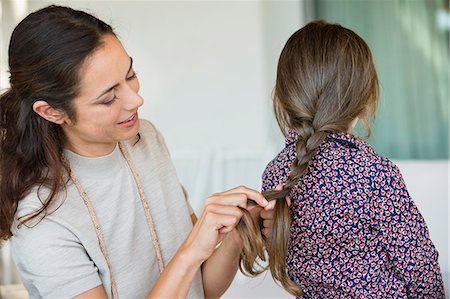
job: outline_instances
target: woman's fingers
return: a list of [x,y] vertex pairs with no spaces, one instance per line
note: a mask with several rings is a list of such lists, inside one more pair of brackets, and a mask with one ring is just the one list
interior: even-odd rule
[[269,236],[270,238],[271,232],[271,227],[270,229],[268,228],[263,228],[261,231],[261,232],[264,236],[268,238]]
[[[246,198],[255,202],[262,207],[263,207],[267,206],[268,202],[261,193],[253,189],[244,186],[240,186],[214,195],[215,196],[227,195],[238,194],[242,194],[246,196]],[[246,203],[245,206],[247,206]]]
[[240,193],[229,193],[227,194],[215,194],[209,197],[206,202],[206,206],[213,204],[217,204],[225,206],[238,206],[244,208],[247,206],[247,200],[248,198],[246,194]]
[[274,218],[275,210],[273,209],[268,210],[264,209],[262,211],[261,209],[260,217],[265,220],[268,219],[273,220]]
[[184,243],[183,248],[187,248],[194,261],[198,262],[202,262],[208,258],[214,251],[218,243],[225,238],[226,235],[234,229],[241,219],[244,212],[240,208],[247,208],[247,201],[251,200],[260,205],[249,208],[251,216],[258,218],[258,210],[260,210],[268,204],[267,200],[258,191],[242,186],[240,186],[229,190],[211,195],[206,201],[204,209],[196,223],[188,238]]
[[[276,202],[274,199],[273,201],[269,202],[269,204],[263,208],[266,210],[270,210],[274,209]],[[284,189],[284,187],[283,183],[281,183],[277,185],[274,190],[280,191]]]
[[221,223],[223,226],[219,229],[219,233],[224,234],[225,234],[233,230],[238,223],[240,219],[241,218],[232,217],[228,215],[221,215],[222,219],[221,218]]
[[189,251],[188,255],[193,263],[201,263],[210,257],[216,248],[217,244],[221,242],[227,234],[229,232],[235,228],[241,218],[242,211],[238,207],[226,206],[216,206],[212,205],[204,210],[200,217],[194,226],[189,236],[183,244],[183,248]]
[[256,223],[258,223],[261,217],[260,214],[261,210],[262,212],[262,207],[258,206],[259,205],[255,205],[253,206],[248,206],[247,209],[248,210],[250,215],[255,222]]
[[276,200],[272,200],[268,205],[264,207],[264,210],[273,210],[276,204]]
[[241,209],[239,208],[240,207],[215,204],[209,204],[209,205],[205,207],[205,211],[220,215],[227,215],[236,217],[241,218],[243,213]]
[[[261,216],[262,220],[263,218],[263,227],[261,231],[261,232],[265,237],[269,237],[273,228],[274,224],[273,218],[274,210],[267,211],[263,210],[262,209]],[[263,212],[267,212],[266,213],[264,218],[262,214]]]
[[273,222],[274,224],[273,220],[263,220],[263,224],[264,228],[272,228],[273,226]]

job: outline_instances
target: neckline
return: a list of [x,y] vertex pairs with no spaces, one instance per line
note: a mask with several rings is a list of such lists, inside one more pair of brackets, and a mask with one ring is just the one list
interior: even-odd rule
[[[326,141],[331,141],[333,140],[341,143],[346,144],[359,149],[367,151],[372,152],[374,151],[370,145],[365,141],[361,139],[355,135],[349,132],[345,132],[329,131],[327,136],[325,140],[322,144],[326,144]],[[285,139],[285,147],[288,147],[296,143],[299,137],[298,133],[294,130],[290,129]]]
[[98,157],[88,157],[80,155],[68,149],[64,149],[64,154],[69,162],[73,170],[81,177],[86,178],[86,177],[93,178],[101,178],[106,177],[109,173],[118,171],[121,167],[124,160],[118,145],[116,145],[113,151],[106,155]]

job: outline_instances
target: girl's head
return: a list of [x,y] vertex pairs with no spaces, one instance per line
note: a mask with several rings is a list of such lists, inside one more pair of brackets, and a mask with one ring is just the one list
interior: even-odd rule
[[364,124],[370,135],[370,123],[374,115],[378,100],[378,80],[370,49],[361,37],[354,32],[339,25],[327,23],[323,21],[315,21],[308,24],[293,34],[288,40],[282,51],[278,64],[274,103],[274,109],[281,129],[286,134],[289,129],[296,131],[304,138],[314,135],[314,133],[330,131],[345,132],[350,131],[355,119],[359,118]]
[[[269,258],[269,267],[275,280],[279,281],[286,290],[296,296],[301,296],[302,290],[291,281],[286,272],[286,264],[291,218],[286,199],[300,179],[307,171],[308,165],[320,144],[324,141],[329,132],[349,132],[353,127],[357,119],[362,120],[367,131],[370,136],[370,123],[374,115],[378,100],[378,80],[370,50],[365,42],[356,33],[337,24],[330,24],[323,21],[315,21],[308,24],[293,34],[288,40],[279,58],[274,98],[274,110],[279,126],[285,135],[291,130],[295,131],[299,137],[296,144],[296,157],[291,166],[291,171],[282,191],[269,191],[263,195],[269,200],[276,200],[274,224],[270,238],[265,242]],[[245,272],[251,275],[256,272],[253,268],[256,257],[247,252],[256,250],[248,245],[241,257]],[[248,244],[259,244],[260,240],[251,240]]]
[[[17,25],[12,34],[9,47],[10,88],[0,95],[0,200],[0,238],[9,238],[11,226],[18,202],[22,198],[35,186],[47,185],[50,189],[50,194],[47,199],[42,199],[44,206],[34,214],[45,212],[52,200],[65,184],[64,175],[65,169],[62,156],[63,148],[67,147],[81,154],[90,155],[101,154],[92,149],[98,149],[102,145],[110,148],[114,141],[126,139],[137,133],[138,123],[132,121],[137,117],[136,112],[143,100],[137,95],[139,86],[131,65],[131,61],[109,25],[87,13],[62,6],[49,6],[30,14]],[[83,148],[88,152],[80,152]]]
[[362,120],[369,136],[370,134],[370,123],[374,116],[378,101],[378,80],[371,52],[365,41],[354,32],[339,25],[327,23],[323,21],[315,21],[308,24],[293,34],[288,40],[280,56],[278,65],[274,101],[274,111],[281,130],[286,134],[289,129],[298,133],[299,138],[296,145],[297,157],[292,166],[292,171],[286,183],[288,190],[296,184],[298,180],[306,171],[309,162],[329,132],[347,132],[351,130],[358,119]]

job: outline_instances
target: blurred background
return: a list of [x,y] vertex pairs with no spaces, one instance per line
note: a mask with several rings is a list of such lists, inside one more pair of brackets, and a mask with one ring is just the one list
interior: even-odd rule
[[[181,181],[189,192],[192,205],[199,215],[207,195],[242,184],[260,190],[260,177],[265,166],[283,146],[284,139],[277,126],[271,108],[271,99],[276,73],[276,64],[281,50],[289,36],[307,22],[318,18],[339,23],[355,31],[364,38],[373,52],[381,85],[381,102],[369,141],[378,153],[393,160],[402,171],[409,191],[424,217],[430,230],[430,235],[440,254],[440,263],[449,297],[449,112],[449,35],[450,23],[449,2],[441,0],[338,0],[258,1],[26,1],[0,0],[0,89],[8,88],[7,48],[12,30],[28,13],[50,4],[67,5],[93,13],[113,26],[133,60],[141,85],[141,93],[146,102],[140,111],[140,117],[151,120],[165,137]],[[269,274],[251,280],[239,274],[224,298],[292,298],[273,282]],[[0,260],[0,297],[5,298],[27,298],[20,286],[20,280],[9,258],[8,243],[2,245]]]

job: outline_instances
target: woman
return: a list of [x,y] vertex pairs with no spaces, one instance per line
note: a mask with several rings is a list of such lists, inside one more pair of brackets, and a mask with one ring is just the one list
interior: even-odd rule
[[65,298],[142,298],[219,297],[227,289],[237,270],[242,243],[235,229],[250,198],[263,208],[268,203],[259,192],[241,186],[209,197],[197,222],[179,183],[162,137],[152,124],[138,119],[138,109],[144,102],[138,93],[139,83],[129,56],[109,25],[87,13],[60,6],[49,6],[27,16],[14,30],[9,46],[10,88],[0,98],[2,141],[0,145],[0,161],[1,238],[11,240],[12,255],[25,286],[32,297]]

